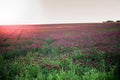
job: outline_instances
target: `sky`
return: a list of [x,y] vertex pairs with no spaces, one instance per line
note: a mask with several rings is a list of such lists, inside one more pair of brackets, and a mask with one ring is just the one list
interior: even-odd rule
[[102,22],[108,20],[120,20],[120,4],[119,6],[120,0],[0,0],[0,25],[6,25],[13,24],[11,25],[18,24],[50,24],[67,23],[81,23],[98,22]]

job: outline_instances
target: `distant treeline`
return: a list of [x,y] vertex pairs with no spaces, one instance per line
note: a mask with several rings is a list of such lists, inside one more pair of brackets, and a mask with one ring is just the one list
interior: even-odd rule
[[120,20],[112,21],[114,20],[106,20],[108,21],[103,21],[103,23],[108,23],[117,22],[118,23],[119,22],[120,24]]

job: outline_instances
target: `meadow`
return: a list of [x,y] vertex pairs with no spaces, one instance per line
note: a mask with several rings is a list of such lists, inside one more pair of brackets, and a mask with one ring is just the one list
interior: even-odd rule
[[87,23],[85,24],[65,24],[43,25],[1,25],[0,28],[0,80],[119,80],[120,72],[120,23]]

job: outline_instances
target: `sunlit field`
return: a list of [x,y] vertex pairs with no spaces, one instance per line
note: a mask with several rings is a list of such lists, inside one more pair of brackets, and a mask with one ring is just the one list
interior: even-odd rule
[[119,80],[120,72],[120,23],[90,23],[88,24],[63,24],[57,25],[59,24],[49,25],[11,25],[13,26],[8,25],[0,26],[0,80]]

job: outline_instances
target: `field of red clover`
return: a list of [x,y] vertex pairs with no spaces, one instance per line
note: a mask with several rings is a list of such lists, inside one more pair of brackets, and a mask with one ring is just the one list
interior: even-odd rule
[[120,58],[120,24],[118,23],[97,23],[91,24],[93,23],[89,24],[76,24],[46,25],[26,25],[0,26],[0,79],[3,80],[27,80],[25,79],[32,80],[84,80],[119,80]]

